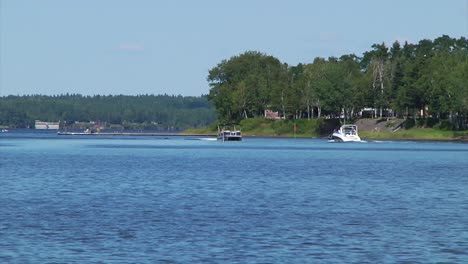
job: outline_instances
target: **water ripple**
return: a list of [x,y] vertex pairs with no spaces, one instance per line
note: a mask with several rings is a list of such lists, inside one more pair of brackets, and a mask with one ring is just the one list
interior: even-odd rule
[[7,263],[290,263],[468,263],[468,236],[466,226],[468,222],[467,165],[466,145],[446,144],[395,143],[326,145],[318,141],[300,141],[276,139],[249,140],[238,144],[224,144],[219,142],[130,140],[68,140],[14,140],[14,146],[0,153],[0,262]]
[[450,148],[404,148],[400,147],[396,148],[394,147],[388,148],[373,147],[369,148],[347,147],[327,147],[305,146],[260,146],[238,145],[228,145],[230,146],[222,145],[211,146],[203,145],[205,146],[195,145],[155,145],[109,144],[90,144],[85,146],[88,148],[115,149],[163,149],[186,150],[218,150],[222,149],[245,150],[280,150],[303,151],[368,151],[391,152],[397,151],[400,152],[468,152],[468,149]]

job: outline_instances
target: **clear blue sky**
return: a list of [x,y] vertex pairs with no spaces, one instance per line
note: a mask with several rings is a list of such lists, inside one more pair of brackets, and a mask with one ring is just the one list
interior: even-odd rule
[[468,35],[468,0],[395,0],[389,1],[367,0],[341,0],[323,1],[301,0],[238,0],[234,1],[204,0],[121,0],[77,0],[73,1],[51,0],[0,0],[0,95],[81,93],[86,95],[101,94],[162,94],[201,95],[210,92],[206,78],[209,70],[223,60],[251,49],[271,55],[290,65],[312,62],[315,57],[338,56],[351,53],[362,55],[372,44],[384,42],[390,44],[395,40],[415,43],[424,38],[433,39],[445,34],[457,38]]

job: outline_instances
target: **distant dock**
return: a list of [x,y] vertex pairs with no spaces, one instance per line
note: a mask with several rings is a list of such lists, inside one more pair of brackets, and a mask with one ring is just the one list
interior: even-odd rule
[[57,135],[70,136],[215,136],[217,135],[197,134],[190,134],[170,133],[164,133],[142,132],[102,132],[96,133],[76,132],[57,132]]

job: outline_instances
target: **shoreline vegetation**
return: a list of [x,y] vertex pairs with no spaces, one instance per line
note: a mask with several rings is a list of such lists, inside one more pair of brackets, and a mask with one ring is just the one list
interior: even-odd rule
[[[451,130],[444,130],[432,127],[417,127],[413,126],[408,128],[403,128],[405,120],[397,119],[372,119],[368,118],[354,120],[354,124],[358,125],[358,133],[363,140],[404,140],[427,141],[455,141],[468,142],[468,130],[457,131]],[[338,128],[341,123],[341,119],[326,119],[322,118],[316,119],[282,120],[275,120],[263,118],[251,118],[239,121],[238,126],[242,131],[243,136],[250,137],[306,138],[327,138],[333,129]],[[180,132],[168,130],[163,130],[159,132],[155,132],[151,128],[129,129],[121,128],[116,131],[114,126],[106,127],[114,132],[102,131],[103,135],[108,134],[126,134],[159,135],[159,133],[163,133],[185,136],[217,136],[218,123],[212,123],[211,125],[204,127],[184,129]],[[395,124],[403,124],[402,128],[396,130]],[[1,129],[9,129],[9,126],[0,126]],[[417,123],[425,123],[422,119]],[[97,136],[101,133],[95,132]],[[79,130],[75,128],[75,132]],[[65,132],[61,128],[60,131]]]
[[[282,120],[272,120],[261,118],[253,118],[240,121],[239,126],[244,136],[251,137],[268,137],[311,138],[326,138],[333,129],[340,126],[340,119],[320,119]],[[402,128],[395,132],[391,132],[395,128],[387,125],[394,123],[396,120],[382,121],[374,119],[360,119],[353,123],[358,124],[359,134],[362,139],[399,140],[417,140],[440,141],[468,141],[468,130],[461,131],[441,130],[436,128],[420,127]],[[215,135],[217,132],[217,124],[213,124],[207,127],[187,129],[180,134],[186,135]],[[296,131],[293,130],[296,126]]]

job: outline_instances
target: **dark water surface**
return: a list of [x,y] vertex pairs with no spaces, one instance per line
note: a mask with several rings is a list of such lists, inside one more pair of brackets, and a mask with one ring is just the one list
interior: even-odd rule
[[322,139],[273,139],[247,138],[241,142],[218,142],[189,137],[63,137],[46,133],[2,133],[0,140],[0,263],[348,263],[468,263],[468,144],[431,142],[375,142],[342,144],[328,143]]

